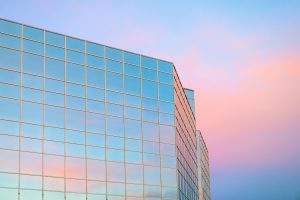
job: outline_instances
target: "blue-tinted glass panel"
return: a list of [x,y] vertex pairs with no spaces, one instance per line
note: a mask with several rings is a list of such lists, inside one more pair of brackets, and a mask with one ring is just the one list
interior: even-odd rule
[[158,87],[156,82],[154,82],[146,80],[142,80],[142,96],[152,98],[157,99],[158,94],[157,93]]
[[166,155],[176,156],[175,155],[175,147],[176,149],[175,145],[170,144],[166,144],[160,143],[160,150],[161,154]]
[[160,169],[159,167],[155,167],[145,166],[144,169],[144,182],[145,184],[156,185],[160,185]]
[[141,98],[136,96],[126,95],[125,96],[125,105],[136,107],[141,107]]
[[[66,155],[68,156],[77,157],[81,157],[81,158],[85,157],[85,146],[83,145],[71,144],[67,143],[66,146]],[[82,171],[82,168],[81,169]]]
[[146,68],[142,68],[142,77],[143,79],[147,79],[151,80],[156,81],[157,77],[157,71],[155,70],[151,70]]
[[[103,148],[89,146],[85,147],[87,148],[87,156],[88,158],[97,159],[104,160],[105,158],[105,149]],[[103,174],[103,171],[102,172]]]
[[[22,121],[27,122],[35,123],[40,124],[43,122],[43,106],[40,104],[31,103],[27,102],[22,102]],[[34,114],[34,115],[32,114],[33,112]]]
[[159,83],[160,82],[165,83],[167,84],[171,84],[172,86],[173,82],[173,76],[174,75],[161,72],[158,72]]
[[27,38],[41,42],[44,42],[44,31],[40,29],[34,28],[33,27],[23,26],[23,34],[24,38]]
[[37,138],[42,139],[43,134],[43,130],[42,126],[29,124],[23,123],[22,122],[21,131],[21,135],[24,136],[33,138]]
[[16,37],[11,36],[3,34],[0,34],[0,46],[3,46],[11,48],[20,49],[21,47],[21,39]]
[[123,106],[119,105],[112,104],[106,103],[106,113],[110,115],[113,115],[122,117],[123,115]]
[[16,86],[5,84],[0,83],[0,96],[2,96],[14,98],[20,98],[20,87],[18,86]]
[[67,63],[66,68],[66,77],[67,81],[72,82],[84,84],[85,82],[85,71],[83,66],[70,63]]
[[45,79],[45,90],[47,91],[51,91],[60,93],[64,93],[65,89],[64,88],[65,85],[64,82],[60,81],[58,81],[50,79]]
[[98,68],[103,69],[104,67],[104,60],[105,59],[94,56],[90,55],[86,55],[86,64],[89,66]]
[[26,100],[34,102],[42,103],[43,101],[43,91],[39,90],[32,89],[28,88],[22,88],[22,99],[25,100]]
[[90,68],[87,68],[87,84],[91,86],[94,86],[103,88],[104,86],[104,72],[102,70],[98,70]]
[[82,40],[81,40],[74,38],[70,37],[66,37],[66,47],[69,49],[71,49],[79,51],[84,52],[85,46],[85,42]]
[[157,142],[143,141],[143,151],[147,153],[152,153],[159,154],[159,143]]
[[122,75],[114,73],[108,72],[106,72],[106,88],[111,90],[122,91],[123,86],[122,81],[123,83],[122,76]]
[[158,125],[156,124],[144,122],[143,125],[143,138],[144,140],[155,141],[159,141],[159,132]]
[[125,92],[131,94],[140,95],[140,84],[141,82],[139,78],[129,77],[131,76],[125,76],[124,79],[124,88]]
[[162,156],[161,159],[161,163],[162,167],[175,168],[176,168],[176,157],[170,156]]
[[[21,175],[20,178],[20,186],[21,188],[32,189],[42,189],[42,178],[41,176],[37,176]],[[20,194],[21,196],[24,195],[24,197],[20,199],[28,199],[33,197],[34,200],[36,198],[34,198],[35,196],[34,191],[28,190],[21,190]],[[41,195],[39,196],[41,199]],[[41,192],[39,193],[41,194]]]
[[105,135],[99,134],[87,133],[87,145],[97,146],[104,147],[105,145]]
[[62,48],[57,47],[50,45],[46,45],[45,50],[45,55],[48,57],[56,58],[62,60],[64,60],[65,56],[65,50]]
[[56,128],[49,127],[45,127],[44,130],[44,136],[45,140],[63,141],[62,142],[64,141],[64,129]]
[[58,94],[50,92],[45,92],[45,103],[48,104],[58,106],[64,106],[65,100],[65,96],[62,94]]
[[87,94],[87,98],[89,99],[93,99],[101,101],[105,100],[104,99],[104,90],[90,87],[86,87]]
[[[162,187],[162,195],[164,199],[177,199],[177,191],[176,187]],[[196,195],[197,194],[192,195],[194,196],[194,200],[195,198],[198,199]],[[196,189],[195,191],[197,191]]]
[[24,151],[28,151],[42,153],[42,140],[38,139],[21,138],[20,140],[21,142],[21,150]]
[[20,83],[20,73],[18,72],[14,72],[0,69],[0,82],[5,82],[9,83],[18,84]]
[[106,52],[106,57],[109,58],[113,59],[114,60],[122,61],[122,51],[118,49],[107,47],[105,48]]
[[123,138],[124,134],[124,130],[123,119],[121,118],[109,116],[107,116],[106,124],[107,128],[106,130],[108,135],[122,136]]
[[85,142],[85,134],[84,132],[71,130],[66,130],[66,142],[79,144],[83,144],[84,146]]
[[125,114],[126,118],[137,119],[137,120],[141,120],[141,110],[139,108],[125,107]]
[[142,153],[129,151],[126,151],[126,162],[129,163],[142,164],[143,160],[142,155]]
[[139,151],[141,152],[142,150],[142,141],[140,140],[126,138],[126,150]]
[[147,110],[143,110],[143,120],[150,122],[154,122],[157,123],[158,121],[158,112],[151,111]]
[[93,113],[86,112],[86,130],[89,132],[100,133],[104,133],[105,127],[105,120],[104,115]]
[[159,96],[160,100],[162,100],[172,102],[174,101],[174,87],[170,85],[160,84],[159,85]]
[[151,68],[156,70],[157,68],[156,63],[157,63],[155,59],[153,58],[148,57],[144,56],[142,56],[141,59],[141,64],[144,68],[145,67]]
[[106,60],[106,70],[113,71],[117,72],[122,73],[123,69],[122,63],[120,62],[115,61],[107,59]]
[[123,149],[124,149],[124,138],[119,137],[107,136],[106,139],[106,145],[108,148]]
[[19,148],[19,137],[13,136],[4,135],[0,135],[0,147],[1,149],[5,149],[18,150]]
[[104,113],[104,103],[102,102],[90,100],[87,100],[87,110],[93,112]]
[[[0,188],[3,187],[9,187],[18,188],[18,175],[16,174],[0,173],[0,180],[1,180],[0,184]],[[1,197],[3,197],[2,195]]]
[[81,97],[85,97],[85,88],[84,86],[70,83],[66,83],[66,91],[67,89],[66,93],[69,95],[77,96]]
[[162,180],[162,184],[166,186],[172,186],[176,187],[177,182],[176,179],[176,171],[177,170],[173,169],[162,168],[162,174],[161,172]]
[[125,51],[124,54],[124,62],[133,64],[138,65],[140,65],[140,56],[136,54],[128,52]]
[[43,79],[40,77],[30,75],[26,74],[22,74],[22,85],[25,86],[26,86],[39,89],[43,89]]
[[143,182],[143,167],[142,165],[130,164],[126,164],[126,182],[131,183],[142,184]]
[[18,51],[2,48],[0,48],[0,58],[1,62],[0,66],[8,69],[15,70],[20,70],[20,52]]
[[82,110],[86,109],[85,108],[85,100],[82,98],[75,97],[71,96],[66,96],[66,107],[71,108]]
[[0,155],[2,159],[0,161],[0,171],[10,172],[17,173],[15,172],[19,173],[19,152],[17,151],[13,151],[0,149]]
[[68,109],[66,111],[66,127],[68,128],[80,130],[84,130],[85,128],[85,113],[81,111],[77,111]]
[[56,200],[64,200],[64,192],[56,192],[44,191],[44,200],[51,200],[55,199]]
[[42,56],[32,55],[34,54],[23,53],[22,58],[22,69],[25,73],[26,72],[39,75],[43,75],[43,58]]
[[16,36],[21,36],[21,25],[16,23],[11,22],[1,19],[0,20],[0,32],[4,32],[9,34],[18,35]]
[[32,41],[28,40],[25,40],[24,38],[23,43],[23,50],[28,52],[42,55],[44,54],[44,48],[42,43]]
[[88,54],[92,54],[94,55],[103,57],[104,52],[104,48],[103,45],[101,45],[89,42],[86,42],[86,51]]
[[175,105],[173,103],[161,102],[160,100],[159,106],[160,112],[173,113],[174,113],[174,109]]
[[109,91],[106,91],[106,102],[110,102],[119,104],[123,104],[123,94],[121,93]]
[[65,70],[64,62],[60,61],[54,59],[46,58],[45,65],[45,76],[57,79],[64,80]]
[[158,101],[156,100],[145,98],[142,99],[142,104],[143,108],[144,108],[157,111],[158,109]]
[[64,36],[59,34],[46,31],[45,34],[46,36],[45,41],[46,39],[46,43],[58,46],[64,47],[65,39],[65,37]]
[[123,163],[109,162],[107,162],[107,179],[108,181],[112,181],[125,182],[125,168]]
[[173,71],[173,64],[169,62],[158,60],[158,69],[159,71],[163,71],[168,73],[172,73]]
[[125,62],[124,67],[124,72],[125,74],[135,76],[140,77],[140,67],[134,66],[135,65],[126,64]]
[[142,137],[141,125],[141,121],[132,120],[128,119],[126,119],[125,123],[126,123],[125,125],[126,137],[129,138],[141,139]]
[[69,50],[66,50],[66,60],[69,61],[76,63],[83,64],[84,64],[84,54],[77,52]]
[[5,134],[18,136],[19,134],[19,124],[18,122],[14,122],[8,121],[0,120],[0,134]]
[[[88,181],[87,184],[87,191],[88,193],[99,194],[105,194],[106,192],[106,184],[105,182],[95,181]],[[94,199],[95,200],[97,199],[100,200],[104,199],[105,196],[101,196],[103,195],[94,197]],[[92,200],[93,200],[93,198],[90,197],[87,199]]]
[[171,114],[160,113],[159,116],[159,120],[161,124],[172,125],[174,125],[174,116],[175,115]]
[[143,161],[145,165],[158,166],[160,166],[160,156],[155,154],[151,154],[146,153],[142,154],[144,155],[143,157]]
[[174,127],[170,126],[168,126],[160,125],[160,142],[168,143],[171,144],[175,144],[175,132]]

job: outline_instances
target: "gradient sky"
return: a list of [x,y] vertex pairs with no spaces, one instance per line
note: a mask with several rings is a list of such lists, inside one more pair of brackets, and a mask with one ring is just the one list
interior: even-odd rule
[[295,0],[283,1],[275,0],[181,1],[128,1],[64,0],[32,1],[0,0],[0,16],[4,18],[120,48],[167,60],[174,62],[184,86],[195,90],[196,100],[197,127],[202,131],[208,147],[210,155],[212,200],[300,200],[300,1]]

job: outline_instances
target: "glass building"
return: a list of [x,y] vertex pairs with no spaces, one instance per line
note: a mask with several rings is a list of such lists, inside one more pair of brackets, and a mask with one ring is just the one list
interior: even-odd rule
[[200,131],[198,130],[196,131],[197,143],[197,147],[198,167],[198,175],[199,195],[199,199],[202,200],[209,200],[211,199],[210,190],[210,177],[209,162],[208,151],[204,140]]
[[114,48],[10,21],[0,18],[0,198],[7,200],[132,200],[180,199],[185,200],[199,200],[198,185],[196,127],[194,115],[173,63]]

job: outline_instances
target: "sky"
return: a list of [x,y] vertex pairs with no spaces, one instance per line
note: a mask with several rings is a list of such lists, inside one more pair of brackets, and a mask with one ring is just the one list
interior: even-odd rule
[[300,200],[300,5],[300,1],[294,0],[285,1],[269,0],[185,1],[158,0],[146,1],[129,0],[125,1],[67,0],[63,1],[51,0],[1,1],[0,17],[30,25],[151,56],[170,61],[174,63],[184,86],[195,90],[196,100],[196,114],[197,128],[202,131],[209,151],[210,161],[212,200]]

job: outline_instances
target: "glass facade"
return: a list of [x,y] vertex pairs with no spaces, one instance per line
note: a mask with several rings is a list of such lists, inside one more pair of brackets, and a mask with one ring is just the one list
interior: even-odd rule
[[[7,200],[53,200],[96,200],[106,199],[113,200],[128,199],[132,200],[143,199],[147,200],[162,199],[198,199],[197,175],[193,169],[197,169],[196,156],[195,127],[195,120],[189,107],[177,74],[172,63],[48,31],[9,21],[0,18],[0,186],[0,196]],[[186,112],[183,116],[182,111]]]
[[196,132],[197,140],[197,146],[198,166],[198,172],[199,194],[200,200],[209,200],[211,199],[210,186],[210,177],[209,162],[208,151],[206,145],[202,136],[201,132],[197,130]]

